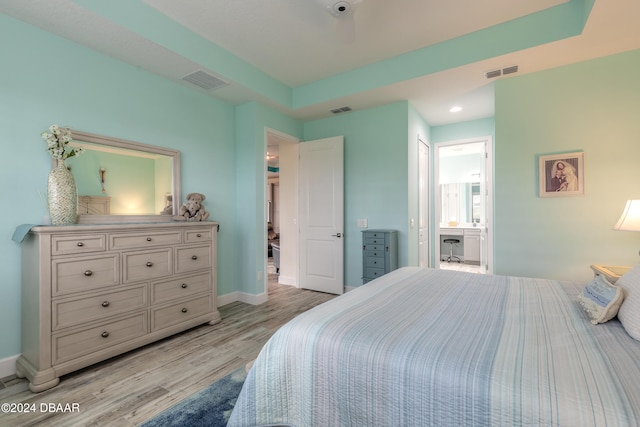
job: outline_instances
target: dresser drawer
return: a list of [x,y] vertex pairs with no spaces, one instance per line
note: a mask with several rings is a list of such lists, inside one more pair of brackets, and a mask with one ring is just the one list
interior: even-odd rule
[[106,235],[102,234],[96,235],[82,235],[60,236],[52,236],[51,241],[51,247],[52,255],[79,254],[106,250]]
[[365,259],[365,266],[367,267],[380,268],[384,268],[385,266],[385,261],[384,257],[368,257],[366,258]]
[[51,264],[52,272],[52,296],[101,288],[112,286],[119,284],[119,259],[118,254],[110,254],[108,255],[101,255],[69,258],[63,259],[54,259]]
[[126,283],[145,280],[167,276],[172,274],[172,248],[162,248],[164,249],[151,250],[136,252],[126,252],[122,254],[123,258],[123,282]]
[[363,238],[366,239],[374,238],[381,239],[384,241],[385,237],[388,232],[382,231],[363,231]]
[[129,316],[100,325],[69,333],[52,335],[52,364],[56,364],[88,354],[96,352],[144,335],[148,333],[147,316],[147,311],[140,311]]
[[185,238],[184,243],[196,243],[206,241],[211,241],[212,239],[213,229],[200,230],[202,229],[195,229],[193,230],[185,230]]
[[205,246],[199,246],[181,247],[177,249],[176,273],[183,273],[205,268],[211,268],[212,249],[210,244]]
[[364,244],[368,246],[369,245],[377,245],[384,246],[385,244],[385,240],[384,236],[380,237],[371,236],[367,235],[368,236],[364,236]]
[[200,274],[187,276],[165,281],[159,281],[151,283],[151,304],[156,304],[180,299],[191,296],[195,294],[211,291],[212,285],[212,281],[210,272]]
[[207,295],[195,298],[161,308],[151,310],[151,327],[152,331],[156,331],[212,312],[212,295]]
[[374,256],[384,256],[384,253],[385,249],[384,245],[364,244],[364,249],[366,254],[370,254]]
[[114,234],[110,235],[110,249],[113,250],[138,248],[164,246],[181,243],[181,231],[169,231],[165,232],[155,231],[151,231],[146,233]]
[[364,256],[369,257],[384,257],[385,255],[385,247],[381,245],[365,245],[364,250]]
[[383,268],[375,268],[369,267],[365,269],[364,276],[366,278],[373,279],[381,276],[385,274],[385,269]]
[[104,292],[84,297],[68,298],[61,300],[54,300],[52,303],[52,329],[55,330],[75,325],[79,325],[111,316],[122,314],[145,308],[147,304],[147,286],[143,284],[112,292]]

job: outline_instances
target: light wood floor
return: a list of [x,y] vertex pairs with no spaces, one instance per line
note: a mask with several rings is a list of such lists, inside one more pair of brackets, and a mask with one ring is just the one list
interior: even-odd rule
[[[279,327],[297,315],[335,296],[276,284],[270,274],[268,302],[257,306],[237,302],[221,307],[222,321],[214,326],[204,325],[63,377],[59,385],[42,393],[31,393],[25,380],[6,378],[1,381],[6,387],[0,390],[0,403],[14,403],[35,404],[37,412],[24,414],[7,414],[0,412],[0,426],[94,426],[135,426],[153,417],[162,411],[256,358],[263,345]],[[42,404],[79,404],[80,413],[55,413],[39,412]]]

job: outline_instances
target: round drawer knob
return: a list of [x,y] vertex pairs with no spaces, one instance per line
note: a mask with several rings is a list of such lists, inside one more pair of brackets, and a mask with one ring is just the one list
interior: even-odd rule
[[199,232],[197,235],[198,238],[202,237],[202,236]]
[[101,306],[107,308],[105,307],[109,307],[110,303],[108,301],[104,301],[101,305]]
[[78,242],[77,245],[79,247],[83,247],[84,245],[84,243],[82,242]]
[[152,238],[151,237],[147,237],[146,240],[146,241],[151,242],[152,240]]
[[93,272],[90,270],[86,270],[84,273],[84,275],[88,277],[92,276]]
[[190,258],[193,260],[197,260],[199,258],[195,255],[194,255]]
[[189,286],[185,283],[183,283],[181,286],[181,288],[185,289]]
[[109,335],[109,332],[105,331],[103,333],[102,331],[101,337],[105,338],[109,337],[110,333]]
[[153,266],[153,262],[148,261],[146,264],[147,267],[151,267]]
[[188,309],[186,308],[182,308],[181,311],[183,313],[187,313],[188,311]]

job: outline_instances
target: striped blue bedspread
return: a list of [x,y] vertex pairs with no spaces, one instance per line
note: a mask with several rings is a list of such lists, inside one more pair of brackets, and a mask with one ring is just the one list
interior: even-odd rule
[[550,280],[486,275],[408,267],[397,270],[344,295],[302,314],[281,328],[264,347],[249,374],[229,422],[229,426],[251,426],[278,423],[303,426],[634,426],[640,425],[640,342],[629,337],[616,319],[601,325],[592,325],[576,303],[579,287]]

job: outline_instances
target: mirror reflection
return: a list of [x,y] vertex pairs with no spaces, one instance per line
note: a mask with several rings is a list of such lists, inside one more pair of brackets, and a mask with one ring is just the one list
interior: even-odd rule
[[179,185],[179,151],[149,145],[99,136],[72,130],[73,140],[70,145],[82,146],[85,150],[81,156],[70,158],[66,162],[75,178],[78,191],[78,211],[80,215],[96,215],[141,216],[174,215],[178,210],[180,195],[178,191]]
[[480,193],[481,189],[481,172],[483,165],[483,159],[484,147],[483,143],[465,143],[457,145],[453,145],[441,148],[439,154],[439,175],[441,202],[441,225],[450,226],[467,226],[481,223],[483,216]]
[[479,223],[481,214],[480,209],[480,182],[473,183],[457,183],[441,184],[442,209],[442,213],[441,217],[445,223],[456,223],[456,225],[471,223]]

